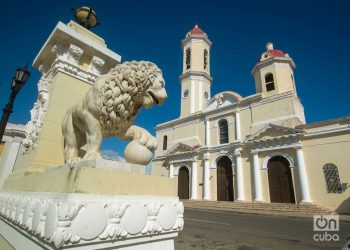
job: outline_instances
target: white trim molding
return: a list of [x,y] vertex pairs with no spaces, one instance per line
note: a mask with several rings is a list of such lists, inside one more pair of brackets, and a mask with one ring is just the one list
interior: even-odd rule
[[195,112],[195,81],[193,80],[191,81],[190,92],[190,102],[191,100],[190,107],[190,112],[191,114]]
[[[288,154],[281,152],[272,152],[264,158],[262,168],[260,169],[265,170],[269,169],[268,168],[268,163],[270,159],[276,156],[281,156],[285,158],[289,162],[290,166],[289,166],[291,169],[295,167],[294,161],[292,157]],[[252,151],[253,155],[255,153],[257,153]]]
[[190,177],[192,174],[192,173],[190,165],[187,163],[183,163],[177,162],[179,163],[174,163],[174,175],[173,175],[174,177],[179,175],[179,171],[182,167],[186,167],[188,169]]
[[235,161],[232,156],[233,155],[231,155],[227,153],[218,153],[213,159],[210,165],[210,169],[217,169],[217,163],[221,158],[226,156],[230,159],[232,163],[232,167],[236,166],[235,165]]
[[[0,196],[0,219],[10,227],[17,230],[16,237],[21,240],[12,240],[10,233],[1,232],[2,236],[15,248],[19,249],[27,241],[38,244],[38,249],[42,248],[49,249],[66,248],[85,249],[128,248],[132,245],[146,244],[151,241],[161,241],[167,238],[172,240],[183,227],[184,222],[183,217],[184,207],[177,197],[147,196],[112,196],[81,194],[53,193],[2,192]],[[0,230],[4,230],[3,226]]]

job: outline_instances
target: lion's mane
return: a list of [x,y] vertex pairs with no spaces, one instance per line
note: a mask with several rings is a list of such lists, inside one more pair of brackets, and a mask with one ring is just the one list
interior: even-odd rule
[[122,63],[111,69],[109,73],[98,78],[95,88],[97,88],[98,94],[98,104],[100,112],[99,120],[101,125],[102,133],[106,136],[121,136],[131,126],[134,121],[136,115],[142,106],[143,96],[147,94],[147,90],[151,87],[154,80],[159,74],[162,74],[161,70],[153,63],[144,61],[133,61]]

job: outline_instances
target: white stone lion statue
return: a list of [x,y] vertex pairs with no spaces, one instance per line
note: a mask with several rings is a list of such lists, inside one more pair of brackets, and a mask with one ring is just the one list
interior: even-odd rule
[[[155,138],[146,130],[135,125],[132,125],[141,108],[150,108],[155,104],[159,105],[163,103],[167,97],[164,80],[160,69],[153,63],[145,61],[132,61],[119,64],[108,73],[100,76],[85,96],[67,111],[62,123],[62,130],[64,138],[64,146],[65,162],[71,163],[83,160],[101,159],[100,148],[103,137],[108,137],[115,136],[122,140],[131,140],[136,141],[141,145],[152,151],[156,150],[157,144]],[[85,155],[81,158],[78,153],[84,145]]]

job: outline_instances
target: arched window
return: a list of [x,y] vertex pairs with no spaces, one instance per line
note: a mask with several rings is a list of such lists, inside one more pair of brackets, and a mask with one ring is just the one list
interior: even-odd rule
[[228,137],[228,125],[227,120],[223,119],[218,122],[219,128],[219,132],[220,144],[228,143],[229,142]]
[[204,53],[204,69],[207,69],[208,65],[208,52],[205,48]]
[[327,188],[328,193],[342,193],[342,186],[340,181],[338,169],[336,165],[328,163],[323,166],[323,170]]
[[164,136],[163,139],[163,150],[167,150],[167,136]]
[[275,90],[274,79],[273,74],[271,73],[267,73],[265,76],[266,89],[267,91],[271,91]]
[[192,49],[188,48],[186,50],[186,56],[185,61],[186,65],[186,69],[189,69],[191,65],[191,50]]

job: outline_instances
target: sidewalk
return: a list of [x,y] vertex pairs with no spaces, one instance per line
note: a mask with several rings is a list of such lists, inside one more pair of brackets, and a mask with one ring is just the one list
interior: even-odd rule
[[[328,214],[336,214],[336,213],[327,209],[314,205],[287,204],[273,203],[245,203],[214,201],[201,201],[183,200],[184,206],[187,209],[193,209],[205,211],[229,212],[230,213],[256,214],[267,215],[280,216],[300,218],[313,218],[313,215]],[[350,215],[340,215],[340,219],[341,221],[350,223]]]

